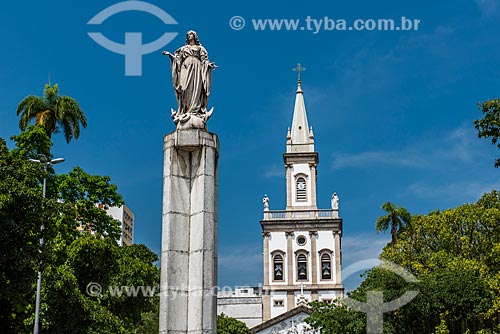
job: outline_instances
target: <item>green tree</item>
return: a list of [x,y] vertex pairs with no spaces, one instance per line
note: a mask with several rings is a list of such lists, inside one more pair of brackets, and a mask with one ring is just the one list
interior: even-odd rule
[[338,302],[332,304],[315,301],[310,303],[310,306],[314,312],[306,319],[306,322],[316,329],[320,329],[322,334],[359,334],[366,333],[366,314],[348,308]]
[[[154,333],[158,309],[158,296],[154,294],[159,283],[159,270],[155,265],[158,257],[144,245],[134,245],[130,247],[119,247],[116,241],[119,235],[119,223],[107,215],[103,207],[123,204],[123,200],[108,177],[89,174],[77,167],[67,174],[56,175],[51,167],[45,172],[42,166],[28,160],[41,152],[49,155],[52,144],[42,126],[28,126],[24,132],[13,137],[16,147],[9,152],[5,140],[0,138],[0,225],[2,229],[0,240],[3,250],[0,259],[0,283],[3,288],[0,292],[0,333],[11,334],[30,333],[33,327],[36,278],[41,258],[43,265],[41,311],[41,331],[47,333],[104,334],[135,334],[135,329],[149,329],[141,333]],[[111,293],[110,287],[141,287],[151,288],[136,297]],[[85,289],[90,282],[100,283],[103,288],[102,296],[90,296]],[[45,240],[42,259],[40,251],[41,224],[43,223]],[[47,198],[42,198],[42,179],[47,177]],[[88,226],[94,234],[76,231],[79,225]]]
[[384,333],[433,334],[436,328],[449,328],[454,333],[463,333],[468,329],[475,333],[484,323],[484,313],[490,308],[492,295],[485,281],[472,269],[456,263],[456,267],[437,268],[430,273],[420,276],[418,283],[409,283],[395,273],[381,268],[374,268],[363,275],[365,279],[357,289],[351,293],[352,298],[362,301],[366,301],[366,294],[371,291],[382,291],[385,303],[394,300],[410,290],[419,291],[415,299],[392,312],[384,314]]
[[75,167],[67,174],[61,174],[56,176],[55,181],[57,196],[68,208],[65,212],[69,217],[70,221],[81,226],[86,230],[90,231],[98,237],[107,236],[117,240],[120,236],[120,227],[119,222],[113,219],[104,209],[113,206],[120,206],[124,204],[123,198],[117,191],[117,186],[111,183],[110,177],[106,176],[93,175],[86,173],[81,167]]
[[69,96],[60,96],[58,92],[58,84],[52,85],[46,84],[43,93],[42,97],[31,95],[24,98],[19,104],[15,113],[20,116],[19,127],[23,132],[33,119],[36,124],[43,125],[49,138],[54,133],[61,131],[63,132],[66,140],[69,143],[73,138],[78,139],[80,134],[80,124],[84,129],[87,125],[86,118],[77,101]]
[[[48,266],[44,273],[44,279],[43,300],[45,307],[43,318],[45,322],[44,329],[51,333],[73,333],[77,334],[104,333],[135,333],[135,329],[152,329],[158,306],[157,286],[159,282],[159,269],[152,263],[158,260],[157,256],[143,245],[135,245],[128,247],[121,247],[113,240],[108,237],[101,239],[88,234],[85,234],[74,240],[68,248],[66,261],[59,265],[55,264]],[[101,287],[100,294],[92,294],[93,290],[87,289],[91,285]],[[134,290],[139,293],[127,293]],[[145,288],[152,288],[148,293]]]
[[130,297],[125,294],[112,296],[109,300],[108,307],[111,311],[122,319],[127,319],[127,321],[135,327],[142,325],[146,328],[151,327],[151,318],[156,316],[156,321],[152,321],[158,325],[159,291],[160,273],[159,269],[154,264],[158,259],[157,255],[144,245],[136,244],[125,247],[118,247],[117,268],[116,274],[111,277],[110,286],[124,286],[142,288],[137,296]]
[[386,211],[388,214],[380,217],[376,220],[376,229],[377,233],[384,231],[390,228],[391,236],[392,240],[390,240],[393,248],[396,244],[398,235],[406,226],[410,221],[411,216],[409,212],[404,208],[394,204],[390,202],[386,202],[381,206],[382,210]]
[[[500,192],[494,191],[483,195],[477,202],[442,211],[433,211],[426,215],[414,215],[405,223],[412,228],[402,228],[398,230],[398,238],[393,247],[386,246],[381,255],[382,259],[398,264],[418,278],[418,283],[409,283],[397,274],[382,268],[374,268],[363,274],[364,279],[358,288],[347,294],[352,298],[366,303],[368,292],[379,291],[383,293],[384,302],[395,300],[411,289],[419,291],[418,295],[410,302],[393,311],[384,314],[383,333],[425,334],[448,333],[475,333],[487,334],[500,333],[500,224]],[[367,331],[361,325],[366,325],[366,318],[362,318],[363,314],[357,315],[355,311],[338,305],[322,305],[322,303],[311,303],[314,310],[308,321],[316,328],[321,328],[323,333],[363,333]],[[387,229],[391,219],[386,218]]]
[[386,247],[381,254],[382,258],[399,264],[419,278],[420,293],[410,305],[397,312],[402,315],[401,322],[414,323],[411,319],[427,319],[424,323],[412,327],[424,329],[418,333],[431,333],[444,322],[450,333],[464,333],[468,330],[472,333],[498,330],[500,305],[500,226],[499,193],[494,191],[484,195],[477,203],[465,204],[453,209],[432,212],[427,215],[414,215],[411,219],[412,230],[406,229],[400,234],[396,247]]
[[35,159],[39,159],[38,154],[44,154],[48,159],[53,158],[50,152],[52,145],[52,143],[45,131],[45,128],[41,125],[28,125],[25,130],[18,135],[14,136],[11,136],[11,138],[15,143],[16,147],[12,150],[11,154],[21,159],[25,160],[30,158]]
[[159,334],[159,297],[154,299],[155,304],[154,309],[148,312],[143,312],[141,316],[141,324],[137,328],[137,334]]
[[40,226],[42,221],[46,220],[46,213],[39,186],[43,173],[36,165],[18,155],[11,154],[8,149],[4,140],[0,138],[0,245],[2,245],[2,252],[0,258],[0,304],[0,333],[23,333],[24,322],[29,316],[30,301],[33,295],[33,284],[36,279],[36,271],[39,259]]
[[[500,144],[498,142],[500,135],[500,99],[493,99],[478,103],[478,106],[481,111],[483,115],[483,119],[474,120],[475,127],[478,132],[478,138],[491,138],[491,143],[496,146],[500,148]],[[500,158],[495,160],[494,166],[497,168],[500,166]]]
[[234,318],[228,317],[223,313],[217,316],[217,334],[249,334],[251,333],[246,324]]

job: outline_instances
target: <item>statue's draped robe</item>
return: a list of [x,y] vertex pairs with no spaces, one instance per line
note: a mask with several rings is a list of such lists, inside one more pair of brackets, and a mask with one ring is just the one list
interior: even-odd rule
[[207,104],[211,86],[211,72],[212,68],[209,66],[208,55],[204,47],[200,45],[185,45],[177,50],[172,60],[172,78],[178,104],[178,109],[177,113],[180,115],[189,114],[201,114],[206,113]]

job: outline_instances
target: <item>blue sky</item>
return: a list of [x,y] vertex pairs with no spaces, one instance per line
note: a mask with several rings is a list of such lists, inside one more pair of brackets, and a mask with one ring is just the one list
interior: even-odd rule
[[[195,29],[211,58],[220,67],[213,73],[213,88],[208,105],[216,108],[207,126],[220,137],[219,180],[219,285],[257,284],[262,281],[262,244],[259,221],[262,216],[262,195],[269,194],[271,210],[285,207],[285,182],[282,155],[285,149],[286,130],[291,124],[297,75],[290,70],[299,62],[308,69],[302,77],[309,122],[313,127],[320,160],[318,171],[318,206],[328,209],[331,193],[339,193],[341,215],[344,220],[343,252],[345,265],[376,256],[390,236],[375,234],[374,222],[381,213],[380,205],[387,200],[404,206],[413,213],[425,213],[438,208],[443,209],[474,201],[483,193],[499,186],[498,173],[492,162],[499,152],[485,140],[478,140],[471,121],[480,117],[476,102],[500,96],[500,4],[497,0],[417,1],[280,1],[216,2],[191,0],[188,4],[177,1],[148,1],[169,14],[178,24],[169,26],[148,13],[134,11],[115,14],[98,27],[87,25],[88,21],[103,9],[120,1],[7,1],[0,12],[0,39],[4,46],[0,58],[0,137],[6,138],[18,133],[17,103],[28,94],[40,95],[50,71],[51,82],[59,84],[61,94],[71,96],[78,100],[90,124],[78,140],[66,145],[61,135],[56,135],[53,153],[67,160],[55,169],[61,173],[79,165],[90,173],[110,176],[135,214],[135,242],[147,244],[155,252],[160,252],[162,186],[163,136],[175,129],[168,111],[176,105],[171,83],[168,57],[161,56],[161,50],[142,56],[142,76],[124,76],[124,57],[102,48],[88,36],[87,32],[101,32],[110,39],[123,44],[125,32],[142,32],[143,42],[151,42],[166,32],[179,33],[164,49],[172,51],[183,45],[186,30]],[[317,19],[344,19],[351,23],[354,19],[408,18],[421,20],[418,31],[286,31],[255,31],[251,19],[304,19],[308,16]],[[248,22],[242,30],[232,30],[228,23],[233,16],[241,16]]]

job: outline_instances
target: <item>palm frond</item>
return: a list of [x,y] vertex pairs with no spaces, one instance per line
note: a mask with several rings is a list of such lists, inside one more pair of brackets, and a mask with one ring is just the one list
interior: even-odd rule
[[69,143],[73,138],[78,139],[80,134],[80,124],[85,128],[87,126],[87,122],[84,114],[76,100],[70,97],[66,96],[62,96],[57,99],[56,106],[58,123],[59,123],[65,136],[66,141]]
[[31,95],[26,97],[20,102],[16,111],[17,115],[20,115],[19,127],[23,132],[30,122],[34,119],[36,124],[42,124],[49,136],[62,130],[64,134],[65,138],[68,143],[74,138],[79,138],[80,132],[80,126],[87,127],[87,120],[77,101],[70,97],[66,96],[59,96],[58,85],[56,84],[52,85],[46,84],[43,93],[43,97],[39,97]]
[[39,113],[44,111],[47,109],[45,103],[44,99],[36,96],[31,95],[24,98],[18,105],[16,111],[16,115],[21,115],[19,123],[19,127],[23,132],[29,124],[32,119],[36,118]]
[[389,215],[385,215],[378,218],[375,225],[377,233],[387,230],[389,228],[391,220],[391,218]]

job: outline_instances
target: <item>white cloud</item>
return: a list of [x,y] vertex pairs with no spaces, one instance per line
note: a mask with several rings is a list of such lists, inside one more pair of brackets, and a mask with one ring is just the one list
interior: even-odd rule
[[427,160],[414,152],[396,151],[368,151],[355,154],[345,154],[341,153],[336,155],[332,165],[334,170],[352,167],[364,167],[372,165],[386,165],[424,167],[427,165]]
[[262,244],[236,244],[236,243],[230,247],[220,248],[218,254],[218,262],[219,280],[220,284],[225,284],[224,282],[230,281],[240,285],[255,285],[262,282],[262,267],[263,265]]
[[364,233],[349,235],[342,238],[343,267],[348,266],[360,261],[376,258],[380,255],[382,249],[390,240],[390,234],[386,233],[377,234],[375,232],[371,233]]
[[496,12],[499,7],[499,1],[497,0],[476,0],[476,4],[477,4],[483,16],[483,17],[487,17],[491,15]]
[[[390,233],[384,233],[378,234],[374,233],[365,233],[349,235],[342,238],[342,247],[343,261],[342,265],[343,269],[361,262],[378,258],[381,253],[383,248],[390,240]],[[355,289],[362,280],[359,275],[369,268],[362,268],[362,270],[353,274],[348,277],[342,277],[344,288],[348,291]]]
[[285,170],[283,166],[273,165],[272,166],[266,167],[266,169],[263,174],[266,178],[285,177]]
[[482,154],[478,147],[481,143],[478,140],[471,126],[467,125],[456,129],[441,136],[424,136],[397,151],[367,151],[353,154],[337,153],[332,163],[332,169],[336,170],[351,167],[390,166],[408,167],[432,169],[445,168],[451,164],[461,163],[463,164],[474,163]]
[[448,59],[451,46],[449,42],[450,38],[455,34],[456,28],[450,25],[442,25],[436,27],[434,30],[427,33],[422,33],[402,38],[394,50],[395,54],[404,54],[409,51],[414,51],[416,49],[424,49],[430,54]]
[[490,183],[473,180],[474,181],[461,181],[439,185],[435,184],[429,184],[422,182],[413,183],[406,189],[406,194],[416,196],[422,198],[453,198],[465,202],[476,202],[481,196],[481,195],[494,189],[499,189],[499,183]]
[[252,266],[256,265],[260,266],[262,261],[262,251],[261,246],[251,245],[236,245],[233,247],[226,247],[219,251],[219,266],[225,268],[231,269],[236,268],[240,269],[242,263],[245,263],[245,266]]

